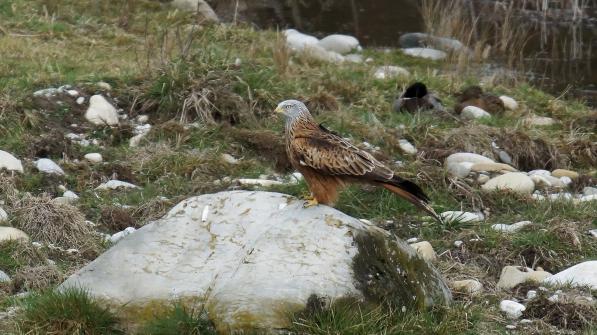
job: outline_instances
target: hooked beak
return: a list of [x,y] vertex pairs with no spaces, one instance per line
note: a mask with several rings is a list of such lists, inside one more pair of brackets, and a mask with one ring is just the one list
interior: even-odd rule
[[278,106],[274,111],[276,114],[284,114],[284,111],[282,107]]

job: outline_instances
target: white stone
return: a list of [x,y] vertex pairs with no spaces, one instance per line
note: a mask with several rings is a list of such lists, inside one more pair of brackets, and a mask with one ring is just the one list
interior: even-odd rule
[[456,221],[464,223],[472,223],[479,222],[484,220],[484,216],[480,213],[476,213],[461,211],[446,211],[439,214],[443,221],[451,222]]
[[495,163],[495,161],[491,159],[484,156],[473,153],[455,153],[448,156],[445,161],[445,165],[448,165],[454,163],[466,162],[473,163]]
[[498,98],[503,102],[505,109],[512,111],[514,111],[518,109],[518,103],[513,98],[506,96],[503,95]]
[[447,165],[447,170],[450,175],[456,177],[460,178],[464,178],[468,176],[471,172],[472,168],[475,163],[469,162],[458,162],[456,163],[451,163]]
[[582,196],[579,200],[581,202],[586,202],[593,201],[597,200],[597,194],[592,194],[594,195],[586,195]]
[[77,200],[76,198],[68,197],[60,196],[62,197],[57,197],[52,199],[51,202],[54,204],[71,204],[71,205],[77,202]]
[[455,290],[453,291],[464,293],[475,295],[481,293],[483,289],[483,285],[478,281],[473,279],[468,279],[466,280],[461,280],[452,282],[450,286]]
[[304,176],[299,172],[294,172],[293,174],[292,172],[292,176],[296,181],[297,183],[303,180],[304,178]]
[[553,125],[557,122],[552,118],[548,117],[544,117],[533,115],[524,119],[523,122],[524,123],[531,126],[548,126]]
[[597,261],[587,261],[573,266],[554,275],[544,279],[542,283],[554,285],[567,285],[569,284],[573,286],[588,286],[593,290],[597,290]]
[[477,182],[482,185],[483,184],[490,180],[490,177],[487,175],[483,174],[479,174],[479,176],[477,178]]
[[89,153],[85,155],[84,154],[84,158],[90,162],[93,163],[99,163],[103,161],[103,158],[101,154],[99,153]]
[[363,63],[363,56],[359,54],[349,54],[344,56],[344,59],[347,61],[355,63]]
[[416,237],[412,237],[414,238],[410,238],[405,241],[410,244],[418,242],[418,238]]
[[499,289],[508,290],[513,288],[520,284],[528,282],[539,283],[543,280],[551,275],[551,273],[541,270],[536,271],[530,268],[513,266],[506,266],[502,269],[499,280],[496,286]]
[[532,199],[537,200],[544,200],[546,199],[545,196],[544,196],[540,194],[535,194],[535,193],[531,195]]
[[132,137],[129,141],[129,146],[132,147],[138,147],[141,141],[147,134],[145,133],[142,134],[139,134]]
[[548,175],[532,174],[534,175],[530,175],[531,180],[534,182],[536,187],[541,188],[550,188],[554,187],[557,188],[561,188],[565,186],[565,184],[558,178],[553,177]]
[[225,153],[221,155],[222,160],[227,163],[230,164],[234,165],[239,163],[239,160],[235,158],[232,155]]
[[360,50],[361,48],[358,39],[352,36],[348,35],[336,34],[332,34],[321,39],[318,43],[321,47],[329,51],[335,52],[341,54],[347,54],[351,52]]
[[517,329],[516,325],[506,325],[505,328],[509,330],[513,330]]
[[501,232],[508,233],[512,233],[516,232],[521,229],[532,224],[532,222],[530,221],[522,221],[512,224],[495,224],[491,226],[492,229]]
[[564,176],[559,178],[562,184],[564,184],[566,186],[570,185],[572,183],[572,179],[571,178],[567,176]]
[[510,172],[493,178],[480,187],[485,191],[508,190],[518,193],[525,194],[530,194],[534,191],[535,185],[533,181],[526,173],[518,172]]
[[[439,273],[417,255],[415,251],[383,230],[371,225],[367,225],[328,206],[317,206],[305,209],[302,201],[283,194],[264,192],[232,191],[193,197],[183,201],[170,210],[162,219],[149,223],[125,238],[69,278],[59,289],[82,287],[107,304],[135,306],[150,303],[159,305],[187,299],[200,304],[210,313],[210,320],[224,333],[260,328],[284,328],[289,326],[288,313],[303,310],[310,296],[315,295],[328,301],[344,297],[367,300],[363,287],[373,294],[381,290],[385,297],[406,306],[428,306],[450,300],[450,293]],[[380,275],[378,267],[368,267],[369,261],[388,265],[383,267],[384,275]],[[200,220],[205,205],[211,208],[206,223]],[[389,284],[397,289],[383,291]],[[382,243],[383,247],[376,249],[376,243]],[[365,258],[370,249],[376,251]],[[279,210],[280,203],[288,205]]]
[[498,162],[494,163],[474,163],[471,167],[471,171],[478,172],[516,172],[517,170],[511,166],[507,164],[501,163],[496,163]]
[[537,291],[535,290],[529,290],[528,292],[527,290],[526,298],[527,300],[531,300],[535,298],[537,295]]
[[77,194],[69,190],[68,190],[63,193],[63,197],[74,199],[78,199],[80,197]]
[[4,283],[12,281],[11,280],[10,278],[4,271],[0,270],[0,283]]
[[39,171],[45,173],[50,174],[65,175],[64,171],[60,168],[60,166],[51,160],[46,158],[41,158],[35,162],[36,166],[36,167]]
[[539,169],[537,170],[533,170],[528,172],[528,174],[529,176],[534,175],[547,176],[551,176],[551,172],[546,170]]
[[72,97],[77,97],[79,96],[79,92],[76,90],[67,90],[66,93]]
[[402,151],[407,154],[414,155],[417,153],[417,150],[408,140],[404,139],[400,139],[399,142],[399,146]]
[[591,229],[593,230],[589,230],[588,234],[589,232],[589,236],[590,234],[593,238],[597,238],[597,229]]
[[568,201],[573,200],[573,196],[571,193],[565,192],[562,192],[560,193],[549,194],[546,198],[552,201]]
[[138,115],[136,119],[137,119],[137,122],[144,124],[146,124],[149,120],[149,116],[147,115]]
[[24,232],[18,229],[12,227],[8,227],[0,226],[0,241],[13,240],[23,239],[24,240],[29,240],[29,239],[28,235]]
[[500,310],[505,313],[508,318],[512,319],[516,319],[522,316],[522,312],[526,310],[525,306],[517,302],[510,300],[502,300],[500,303]]
[[100,184],[97,188],[96,186],[96,190],[105,190],[112,189],[110,190],[125,189],[130,188],[134,189],[135,188],[139,188],[139,187],[133,184],[126,182],[118,180],[110,180],[110,181]]
[[137,230],[133,227],[128,227],[122,231],[116,233],[110,236],[109,241],[114,244],[118,242],[124,238],[125,237],[131,234]]
[[289,48],[295,51],[302,51],[307,47],[311,47],[318,46],[319,41],[316,37],[302,33],[294,29],[288,29],[283,32],[286,37],[286,42]]
[[595,187],[584,187],[583,190],[583,195],[587,196],[596,195],[597,195],[597,188]]
[[462,110],[461,115],[461,117],[469,120],[485,118],[490,118],[492,114],[490,114],[481,108],[474,106],[467,106]]
[[264,179],[256,179],[242,178],[236,180],[240,185],[255,186],[261,186],[266,187],[278,185],[284,185],[284,183],[280,181]]
[[435,60],[441,60],[446,58],[447,54],[444,52],[439,50],[428,48],[404,48],[406,49],[401,49],[403,53],[410,56],[428,59]]
[[431,244],[427,241],[423,241],[415,243],[409,245],[413,248],[414,248],[417,253],[420,256],[424,259],[428,261],[432,261],[436,259],[438,257],[437,256]]
[[96,125],[107,125],[114,126],[119,124],[118,114],[116,108],[111,104],[101,95],[92,95],[89,101],[89,106],[86,112],[85,117],[88,121]]
[[104,89],[105,90],[110,91],[112,88],[110,84],[102,81],[98,82],[96,84],[100,89]]
[[464,243],[464,242],[460,240],[456,240],[455,242],[454,240],[454,246],[458,248],[460,248]]
[[310,58],[321,61],[325,62],[336,63],[341,63],[344,61],[344,57],[340,54],[335,52],[326,50],[321,47],[317,45],[312,46],[308,46],[302,49],[300,52]]
[[76,103],[80,105],[84,103],[85,101],[85,97],[79,97],[76,99]]
[[23,167],[21,161],[13,156],[13,155],[5,151],[1,150],[0,151],[0,170],[5,169],[9,171],[16,171],[22,173],[23,173]]
[[8,220],[8,215],[6,211],[2,208],[0,206],[0,223],[4,222]]
[[373,77],[380,80],[391,79],[401,76],[405,77],[410,76],[410,72],[402,67],[396,66],[381,66],[377,68],[376,68],[373,74]]

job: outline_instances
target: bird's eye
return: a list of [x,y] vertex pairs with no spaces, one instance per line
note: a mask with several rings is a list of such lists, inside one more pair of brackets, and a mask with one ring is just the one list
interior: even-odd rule
[[286,105],[283,107],[287,110],[289,110],[291,107],[291,105]]

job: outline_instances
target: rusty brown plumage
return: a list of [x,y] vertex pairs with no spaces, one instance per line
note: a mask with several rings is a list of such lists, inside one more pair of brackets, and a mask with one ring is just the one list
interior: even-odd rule
[[438,216],[428,204],[429,199],[417,185],[395,175],[393,171],[377,160],[369,153],[355,146],[345,139],[317,124],[302,102],[294,100],[281,102],[276,111],[286,115],[286,147],[290,162],[296,170],[302,173],[316,202],[332,206],[336,203],[338,196],[338,191],[348,183],[364,183],[382,186],[427,212],[439,220]]

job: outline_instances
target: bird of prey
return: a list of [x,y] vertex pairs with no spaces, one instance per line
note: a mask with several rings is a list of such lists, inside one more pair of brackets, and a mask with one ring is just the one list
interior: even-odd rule
[[430,214],[436,219],[441,221],[433,209],[428,205],[429,199],[420,188],[414,183],[396,176],[393,171],[374,158],[371,154],[355,146],[348,141],[327,129],[321,125],[317,124],[305,105],[301,102],[296,100],[285,100],[278,105],[274,112],[285,115],[286,120],[285,129],[287,153],[292,166],[302,174],[312,195],[305,204],[306,207],[322,204],[333,206],[337,199],[339,189],[349,183],[363,183],[381,186],[389,190]]

